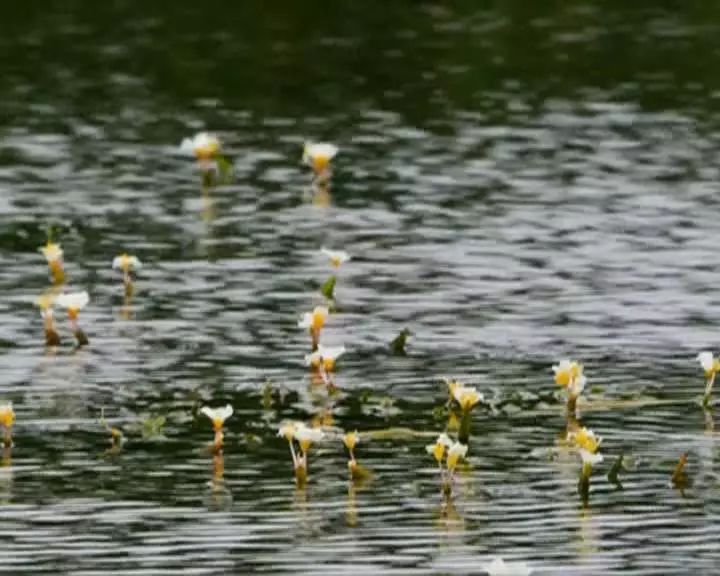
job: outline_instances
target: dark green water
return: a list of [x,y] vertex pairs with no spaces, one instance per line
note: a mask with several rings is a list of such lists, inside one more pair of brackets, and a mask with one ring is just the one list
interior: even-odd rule
[[[12,400],[16,409],[15,448],[0,470],[0,574],[131,574],[480,574],[494,556],[524,561],[539,574],[712,574],[720,561],[716,543],[720,506],[713,413],[700,409],[703,377],[694,358],[700,349],[717,349],[718,129],[720,114],[720,7],[710,2],[595,2],[237,2],[233,3],[29,2],[0,7],[0,322],[0,400]],[[361,442],[357,456],[375,475],[362,489],[349,490],[343,445],[329,436],[311,453],[309,485],[296,490],[287,445],[275,435],[283,419],[309,420],[331,411],[337,429],[369,431],[402,426],[418,434]],[[445,376],[475,384],[496,407],[476,409],[469,451],[451,508],[440,497],[436,470],[425,450],[430,435],[444,429]],[[590,393],[580,419],[602,436],[606,460],[594,473],[589,507],[577,495],[578,456],[561,446],[566,421],[549,366],[567,355],[585,361]],[[70,289],[88,289],[92,300],[80,317],[92,345],[74,353],[64,315],[58,313],[64,345],[46,352],[35,298],[47,287],[47,268],[38,250],[50,225],[65,251]],[[318,250],[321,245],[345,248],[354,256],[338,273],[337,306],[322,339],[348,347],[335,380],[341,392],[331,397],[314,385],[303,361],[309,338],[296,326],[301,313],[322,302],[318,289],[331,270]],[[205,128],[219,134],[234,165],[235,180],[203,195],[194,162],[176,153],[181,139]],[[326,139],[340,145],[328,204],[313,202],[301,153],[305,139]],[[210,425],[196,410],[230,402],[237,411],[227,424],[223,482],[214,484]],[[109,268],[113,257],[126,249],[143,259],[129,316],[124,314],[122,280]],[[107,454],[108,434],[98,422],[100,409],[128,438],[120,454]],[[686,450],[692,486],[680,492],[670,485],[670,472]],[[414,334],[407,357],[391,357],[386,344],[406,325]],[[619,453],[633,463],[617,487],[604,478]],[[162,437],[142,438],[142,422],[151,414],[167,417]]]

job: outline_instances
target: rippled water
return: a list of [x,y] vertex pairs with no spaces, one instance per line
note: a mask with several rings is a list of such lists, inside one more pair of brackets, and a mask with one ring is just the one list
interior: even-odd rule
[[[715,528],[720,521],[714,416],[699,406],[704,381],[694,358],[700,349],[717,347],[717,231],[719,10],[710,3],[637,3],[586,1],[541,7],[532,3],[300,3],[271,9],[264,3],[147,5],[74,1],[40,8],[31,4],[4,8],[0,26],[0,290],[0,400],[13,400],[17,414],[14,448],[0,467],[2,573],[235,574],[480,574],[493,557],[522,560],[541,574],[711,574],[720,561]],[[468,460],[449,505],[439,494],[437,472],[423,447],[444,425],[445,375],[479,386],[494,407],[475,410]],[[61,313],[62,347],[46,352],[35,299],[47,286],[47,269],[38,251],[50,226],[65,250],[70,288],[87,288],[93,300],[80,318],[92,345],[75,353]],[[566,422],[549,366],[565,355],[585,361],[590,398],[581,408],[581,421],[602,435],[606,461],[595,471],[588,507],[577,497],[578,460],[562,443]],[[354,258],[338,272],[337,307],[322,338],[347,345],[332,397],[313,384],[303,361],[309,339],[296,325],[300,314],[323,301],[317,289],[330,272],[319,246],[345,247]],[[296,489],[286,445],[275,433],[287,417],[365,431],[398,430],[359,444],[358,457],[374,476],[362,487],[347,486],[345,453],[338,439],[323,442],[311,453],[309,486]],[[175,150],[182,138],[203,128],[219,133],[234,164],[235,180],[203,195],[197,168]],[[330,197],[312,196],[300,155],[304,139],[328,139],[340,145]],[[227,425],[223,480],[205,449],[212,430],[197,408],[230,403],[237,409]],[[144,261],[129,309],[111,259],[126,249]],[[127,441],[119,453],[108,452],[108,433],[98,421],[102,408],[110,424],[123,428]],[[672,488],[669,477],[681,453],[688,451],[691,487]],[[389,355],[388,343],[405,326],[413,332],[407,358]],[[161,414],[168,419],[161,436],[142,437],[142,421]],[[616,486],[604,477],[620,453],[631,464]]]

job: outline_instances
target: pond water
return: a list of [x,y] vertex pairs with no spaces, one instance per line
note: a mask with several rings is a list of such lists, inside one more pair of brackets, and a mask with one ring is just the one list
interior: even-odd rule
[[[188,3],[86,2],[5,5],[0,23],[0,399],[15,406],[14,447],[0,466],[1,573],[132,574],[480,574],[495,556],[525,562],[538,574],[710,574],[720,562],[715,528],[720,520],[715,415],[700,406],[704,380],[695,355],[717,346],[720,299],[717,291],[720,7],[708,2],[418,2]],[[582,359],[589,380],[579,419],[602,436],[605,462],[595,468],[588,505],[578,497],[579,456],[564,445],[565,411],[549,367],[563,356]],[[441,497],[436,466],[424,448],[447,425],[445,377],[457,378],[482,390],[488,402],[475,409],[466,465],[460,467],[452,501]],[[68,289],[87,289],[92,300],[79,317],[91,344],[75,352],[64,314],[57,313],[62,345],[46,351],[36,299],[48,286],[47,266],[38,250],[50,230],[65,252]],[[296,325],[301,314],[324,302],[318,288],[332,271],[319,249],[322,245],[346,249],[354,258],[338,270],[336,305],[322,340],[348,347],[334,379],[339,391],[329,396],[303,365],[310,338]],[[176,151],[182,138],[201,130],[217,132],[235,169],[232,182],[203,191],[196,164]],[[311,450],[308,486],[296,489],[287,444],[275,434],[285,419],[326,423],[326,439]],[[305,139],[329,140],[340,146],[329,194],[313,195],[300,157]],[[197,410],[230,402],[236,411],[227,422],[223,463],[206,452],[212,426]],[[356,456],[374,475],[361,486],[348,485],[346,455],[337,433],[356,429],[365,434]],[[122,278],[109,264],[123,250],[143,260],[130,305],[124,304]],[[686,451],[691,484],[682,491],[670,485],[672,469]],[[387,344],[406,326],[412,333],[407,356],[393,356]],[[127,441],[116,453],[99,418],[102,410],[108,423],[121,428]],[[165,416],[161,435],[142,435],[144,420]],[[605,476],[620,454],[628,465],[613,484]]]

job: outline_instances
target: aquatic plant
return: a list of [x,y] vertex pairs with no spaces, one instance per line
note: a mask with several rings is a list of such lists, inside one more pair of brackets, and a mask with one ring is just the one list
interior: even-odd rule
[[369,471],[358,463],[355,457],[354,450],[360,439],[360,435],[357,431],[345,433],[343,436],[343,443],[347,449],[350,457],[348,464],[348,468],[350,479],[356,482],[360,482],[368,478],[370,474]]
[[225,422],[233,413],[233,408],[229,403],[226,406],[218,408],[212,408],[205,406],[199,411],[209,418],[212,422],[214,433],[214,439],[211,445],[212,450],[215,452],[222,450],[224,439],[223,427]]
[[501,558],[495,558],[491,563],[483,566],[483,570],[488,573],[488,576],[529,576],[532,574],[532,570],[524,563],[520,562],[506,562]]
[[224,454],[220,450],[213,453],[213,471],[210,486],[213,493],[219,492],[223,490],[224,480]]
[[124,253],[115,257],[112,262],[112,268],[123,272],[123,281],[124,283],[126,296],[131,296],[133,288],[131,272],[140,269],[142,265],[141,261],[135,256]]
[[46,346],[56,346],[60,344],[60,338],[55,326],[53,306],[55,301],[56,295],[53,291],[49,291],[40,296],[36,301],[36,305],[40,308],[40,313],[43,320],[45,339]]
[[125,440],[122,430],[117,427],[110,426],[105,417],[105,411],[103,406],[100,413],[99,422],[107,431],[110,435],[110,447],[107,452],[110,454],[117,454],[121,450]]
[[4,404],[0,404],[0,424],[3,428],[3,445],[5,448],[9,448],[13,446],[12,435],[12,430],[15,420],[15,413],[13,407],[12,402],[8,402]]
[[622,484],[619,477],[619,473],[623,468],[625,459],[623,454],[619,454],[608,472],[607,477],[608,481],[613,484],[619,489],[622,489]]
[[708,406],[710,399],[713,385],[717,374],[720,370],[720,359],[714,357],[711,351],[703,351],[698,354],[697,359],[700,363],[705,375],[706,385],[703,400],[703,406]]
[[312,351],[314,352],[318,349],[320,336],[321,331],[325,324],[329,314],[328,308],[323,306],[316,306],[312,312],[304,313],[301,319],[298,323],[298,327],[308,330],[312,340]]
[[338,268],[344,263],[351,259],[349,253],[343,250],[335,250],[329,249],[325,247],[321,247],[320,252],[328,257],[332,266]]
[[671,478],[672,487],[682,490],[690,485],[690,479],[685,469],[688,461],[689,454],[685,451],[681,456],[673,471]]
[[464,459],[466,455],[468,446],[460,442],[454,441],[446,434],[442,432],[434,443],[426,446],[426,451],[434,457],[440,470],[442,493],[449,497],[452,493],[452,488],[454,480],[454,473],[460,459]]
[[203,174],[203,186],[208,187],[218,183],[215,176],[219,176],[221,181],[227,180],[232,175],[232,165],[229,160],[222,155],[221,150],[221,142],[216,136],[207,132],[199,132],[191,138],[184,138],[180,145],[180,152],[195,156],[199,166]]
[[475,387],[465,385],[456,380],[452,380],[446,379],[445,381],[448,387],[451,402],[455,402],[461,411],[461,417],[458,435],[459,441],[465,444],[469,441],[471,422],[471,411],[478,403],[484,401],[483,395],[477,391]]
[[[308,476],[308,453],[312,444],[318,442],[325,436],[320,428],[311,428],[302,423],[291,423],[282,424],[277,435],[283,437],[288,441],[292,457],[295,476],[298,487],[302,487],[306,484]],[[294,444],[297,443],[297,451]]]
[[219,139],[214,135],[207,132],[200,132],[189,138],[184,138],[180,145],[180,152],[194,155],[198,161],[204,161],[211,160],[219,154],[221,149],[221,144]]
[[320,292],[327,300],[332,301],[334,300],[334,292],[337,281],[336,275],[332,275],[321,285]]
[[[323,247],[320,250],[322,254],[328,257],[333,268],[338,268],[346,261],[350,260],[350,256],[347,252],[340,250],[333,250]],[[323,296],[332,303],[334,299],[334,291],[336,286],[337,278],[333,273],[321,286],[320,291]]]
[[585,427],[582,427],[568,434],[568,440],[576,446],[582,462],[582,466],[578,488],[580,494],[584,501],[587,502],[589,495],[590,478],[592,473],[593,467],[603,461],[603,455],[599,452],[599,448],[602,441],[601,437],[596,436],[594,432]]
[[57,305],[67,310],[72,332],[76,339],[78,347],[89,344],[89,341],[84,331],[79,326],[77,321],[80,310],[84,308],[89,303],[89,296],[86,290],[80,292],[59,294],[55,300]]
[[65,274],[63,262],[63,251],[60,244],[51,242],[49,239],[45,246],[41,247],[40,250],[46,259],[50,273],[52,281],[54,284],[58,285],[63,283],[65,279]]
[[565,389],[567,396],[567,410],[568,414],[575,414],[577,401],[585,388],[586,382],[583,365],[571,360],[565,359],[552,366],[556,384]]
[[391,341],[390,346],[391,352],[395,355],[401,356],[405,356],[407,352],[406,351],[407,342],[411,334],[410,330],[407,328],[403,328],[398,335],[398,336]]
[[346,348],[342,345],[333,347],[319,344],[315,351],[305,356],[305,361],[306,365],[314,369],[320,369],[329,373],[335,371],[336,363],[339,358],[346,352]]
[[312,169],[314,173],[314,178],[317,183],[325,183],[329,180],[330,174],[330,163],[340,150],[335,145],[328,143],[320,143],[306,142],[303,149],[302,161]]
[[150,439],[162,436],[164,427],[166,423],[166,417],[163,415],[159,415],[155,416],[149,416],[142,421],[142,435],[143,439]]

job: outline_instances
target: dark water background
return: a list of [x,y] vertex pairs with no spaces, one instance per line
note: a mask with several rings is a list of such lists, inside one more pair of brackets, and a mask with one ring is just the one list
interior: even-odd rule
[[[0,17],[0,400],[13,400],[18,417],[13,455],[0,470],[0,574],[135,574],[479,574],[493,556],[524,560],[540,574],[713,574],[720,568],[717,528],[720,517],[714,417],[697,404],[704,385],[694,355],[718,344],[718,167],[720,104],[720,4],[702,1],[454,2],[118,2],[4,2]],[[453,507],[444,507],[422,434],[361,443],[357,456],[375,473],[372,483],[349,491],[341,443],[323,442],[311,455],[311,480],[305,491],[294,488],[287,446],[274,435],[283,418],[311,420],[331,410],[337,428],[367,431],[399,426],[427,434],[443,429],[444,375],[476,384],[497,408],[476,410],[468,466],[461,475]],[[566,421],[548,367],[565,355],[584,360],[592,394],[581,420],[604,437],[606,460],[594,477],[590,507],[581,506],[576,490],[578,459],[560,444]],[[73,354],[64,323],[65,346],[47,354],[34,298],[47,286],[47,269],[38,250],[50,225],[65,250],[70,288],[87,288],[93,300],[81,316],[92,346]],[[330,399],[311,382],[302,360],[309,343],[296,324],[300,314],[322,301],[317,289],[330,271],[319,246],[345,247],[355,258],[338,274],[338,306],[323,339],[348,346],[336,381],[342,392]],[[203,196],[194,163],[176,154],[180,139],[204,128],[219,133],[235,166],[235,181]],[[340,145],[329,204],[313,202],[300,156],[304,139],[327,139]],[[223,484],[211,486],[213,463],[203,449],[212,432],[196,408],[231,402],[237,411],[228,424]],[[126,249],[144,261],[130,315],[123,314],[122,284],[109,262]],[[108,434],[97,420],[103,406],[109,421],[124,428],[128,441],[119,455],[106,454]],[[670,487],[669,474],[683,451],[688,451],[692,486],[681,492]],[[389,356],[386,344],[406,325],[414,334],[407,358]],[[604,479],[611,462],[622,452],[632,463],[618,488]],[[162,438],[142,438],[140,424],[151,414],[168,417]]]

